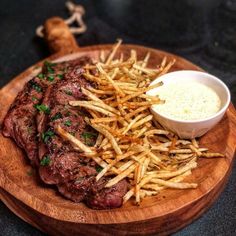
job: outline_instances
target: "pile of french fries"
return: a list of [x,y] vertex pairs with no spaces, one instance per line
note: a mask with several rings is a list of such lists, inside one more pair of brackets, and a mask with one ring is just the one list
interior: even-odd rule
[[96,176],[97,181],[104,176],[109,176],[112,178],[107,182],[106,187],[111,187],[126,177],[130,184],[130,188],[124,197],[124,202],[128,201],[133,196],[138,206],[144,197],[158,194],[162,190],[167,188],[178,189],[183,189],[196,188],[198,183],[193,183],[183,182],[184,178],[191,174],[192,170],[197,167],[197,161],[198,157],[218,157],[223,155],[219,153],[210,153],[207,148],[200,148],[198,143],[195,139],[191,140],[184,140],[180,139],[173,133],[162,128],[154,119],[149,109],[152,105],[163,103],[159,98],[146,95],[147,91],[157,86],[161,86],[161,83],[149,86],[153,79],[168,72],[175,61],[167,62],[166,58],[155,68],[147,68],[150,55],[148,52],[143,60],[138,60],[136,50],[131,50],[129,59],[124,59],[123,53],[118,53],[121,43],[120,39],[107,56],[102,50],[99,62],[91,65],[86,65],[84,76],[96,85],[94,87],[82,88],[82,92],[87,96],[87,101],[70,101],[69,104],[76,107],[82,107],[86,109],[91,117],[86,117],[85,121],[99,133],[96,143],[93,147],[89,147],[80,140],[68,133],[59,126],[57,130],[60,135],[71,142],[73,146],[85,156],[91,158],[99,165],[103,168]]

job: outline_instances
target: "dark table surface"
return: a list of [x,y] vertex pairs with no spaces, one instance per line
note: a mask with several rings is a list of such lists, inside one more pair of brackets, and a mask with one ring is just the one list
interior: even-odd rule
[[[230,89],[234,106],[236,102],[236,0],[181,0],[177,1],[173,0],[160,1],[152,0],[97,0],[89,1],[83,0],[75,2],[83,5],[86,10],[85,21],[88,27],[87,32],[77,37],[80,46],[84,46],[105,43],[114,43],[117,38],[122,38],[125,43],[139,44],[165,50],[179,55],[189,60],[222,79]],[[43,41],[35,36],[35,29],[48,18],[55,15],[67,18],[68,14],[63,0],[39,0],[35,1],[23,0],[0,0],[0,88],[8,83],[12,78],[31,65],[48,56],[49,52]],[[190,225],[175,234],[176,236],[191,235],[236,235],[236,166],[235,163],[228,183],[216,203],[202,216]],[[10,236],[36,235],[45,235],[17,217],[0,202],[0,235]]]

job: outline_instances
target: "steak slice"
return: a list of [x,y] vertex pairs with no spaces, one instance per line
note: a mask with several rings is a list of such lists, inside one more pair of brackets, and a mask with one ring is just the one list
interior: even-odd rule
[[[82,157],[79,152],[75,152],[73,147],[66,141],[56,134],[56,130],[59,125],[69,133],[82,140],[82,134],[85,132],[90,132],[94,138],[90,140],[90,144],[93,145],[96,139],[97,134],[84,122],[85,110],[80,109],[69,106],[68,101],[75,100],[85,99],[85,97],[81,91],[81,87],[86,87],[90,85],[82,75],[83,70],[79,67],[75,66],[69,69],[68,73],[65,74],[63,82],[62,80],[53,85],[48,87],[45,93],[42,103],[50,109],[50,114],[40,112],[37,117],[38,131],[40,135],[39,152],[39,157],[42,163],[47,158],[51,161],[46,165],[41,165],[39,169],[40,178],[47,184],[57,184],[59,192],[71,200],[78,202],[84,200],[91,185],[95,182],[96,170],[96,163],[88,158]],[[50,137],[46,135],[50,133]]]
[[[66,141],[56,134],[56,130],[59,125],[68,132],[81,140],[81,134],[87,130],[91,129],[85,122],[83,118],[84,116],[83,111],[68,105],[68,101],[73,100],[86,99],[81,91],[81,87],[85,87],[89,85],[87,81],[83,77],[81,67],[76,70],[78,76],[75,78],[70,78],[65,75],[65,79],[53,85],[48,87],[43,100],[42,103],[51,110],[49,114],[40,111],[37,117],[38,125],[38,130],[40,139],[39,148],[39,159],[44,160],[45,158],[50,159],[50,165],[46,166],[40,166],[39,172],[43,181],[49,184],[58,184],[63,182],[67,182],[67,178],[64,172],[68,172],[67,166],[74,169],[76,165],[80,165],[80,162],[74,162],[74,158],[70,158],[70,153],[74,151],[74,148]],[[77,155],[77,159],[80,160],[80,153],[75,153],[72,155]],[[72,171],[67,177],[71,179]],[[67,160],[67,165],[63,165],[66,158]],[[94,140],[95,142],[96,133],[94,133]],[[61,165],[61,169],[57,167]]]
[[86,198],[86,203],[90,208],[97,209],[108,209],[121,207],[123,202],[123,197],[126,193],[128,190],[128,185],[126,180],[124,179],[119,182],[111,187],[109,188],[105,188],[105,185],[109,179],[109,178],[106,177],[94,184]]
[[36,165],[38,164],[37,149],[37,133],[35,120],[34,118],[36,114],[36,110],[33,106],[38,103],[36,102],[42,98],[42,92],[43,88],[39,82],[39,78],[35,78],[28,82],[24,87],[23,91],[20,92],[11,106],[3,122],[3,129],[2,131],[4,136],[13,138],[19,147],[23,148],[27,154],[31,162],[31,164]]
[[[82,74],[83,70],[75,67],[65,74],[64,79],[48,87],[42,103],[50,109],[50,114],[40,112],[37,117],[38,125],[38,131],[40,135],[39,156],[41,163],[46,157],[49,161],[46,165],[40,166],[39,171],[41,179],[48,184],[56,184],[60,193],[66,197],[76,202],[85,201],[91,208],[100,209],[120,207],[122,204],[124,195],[127,191],[127,184],[126,179],[122,181],[110,188],[103,189],[109,178],[104,178],[100,181],[96,183],[97,168],[97,164],[92,160],[83,156],[80,152],[75,152],[71,144],[60,137],[56,132],[59,125],[65,130],[87,144],[93,146],[96,140],[97,132],[85,123],[84,117],[89,115],[81,108],[69,106],[68,102],[72,100],[85,100],[86,98],[80,88],[91,86]],[[46,134],[50,134],[50,137],[46,138]],[[91,134],[89,135],[83,135],[84,134]]]
[[5,137],[11,137],[15,140],[16,144],[24,150],[29,158],[32,165],[38,166],[39,162],[38,157],[38,141],[37,136],[36,117],[37,111],[35,107],[37,105],[41,102],[44,92],[48,86],[58,81],[59,80],[63,79],[65,72],[75,65],[80,64],[81,59],[83,61],[89,60],[84,57],[75,60],[66,62],[58,63],[52,63],[45,61],[42,69],[42,73],[38,74],[37,76],[26,83],[22,91],[18,94],[13,103],[10,107],[4,119],[3,124],[3,128],[2,132]]
[[[7,137],[11,137],[15,140],[16,144],[24,150],[29,158],[32,165],[37,166],[38,164],[38,149],[36,121],[35,118],[37,113],[37,109],[35,107],[41,100],[43,96],[43,93],[50,82],[47,80],[43,80],[37,76],[28,82],[27,82],[22,91],[18,94],[10,108],[7,113],[3,122],[3,135]],[[47,76],[47,74],[44,75]]]
[[8,137],[12,137],[20,147],[24,149],[28,156],[32,165],[38,166],[41,179],[48,184],[56,184],[59,192],[67,198],[77,202],[83,201],[92,208],[97,209],[107,209],[121,206],[123,197],[127,190],[127,181],[123,180],[110,188],[104,188],[109,178],[105,177],[96,183],[97,170],[99,166],[92,160],[85,157],[79,152],[67,141],[57,135],[56,130],[59,125],[65,130],[89,146],[93,146],[96,140],[97,132],[85,123],[84,117],[89,115],[85,110],[72,107],[68,105],[68,101],[75,100],[86,99],[81,91],[82,87],[91,86],[82,74],[84,65],[91,62],[88,57],[83,57],[72,61],[56,63],[45,62],[41,73],[27,83],[24,87],[23,91],[19,93],[4,119],[3,134]]
[[87,195],[90,190],[91,186],[93,186],[95,182],[95,176],[97,173],[95,168],[90,165],[84,166],[80,165],[82,166],[78,166],[78,172],[75,179],[73,181],[69,181],[65,183],[59,184],[57,186],[60,193],[69,199],[75,201],[75,202],[79,202],[83,200],[87,197]]

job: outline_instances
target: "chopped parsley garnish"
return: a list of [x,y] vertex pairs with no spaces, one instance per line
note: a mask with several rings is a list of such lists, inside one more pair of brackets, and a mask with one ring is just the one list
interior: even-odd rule
[[39,73],[37,76],[38,78],[42,79],[46,76],[42,73]]
[[49,130],[43,133],[42,134],[42,139],[44,143],[47,143],[50,137],[51,139],[55,134],[53,131]]
[[104,169],[100,166],[96,166],[96,168],[95,168],[98,173],[102,171]]
[[70,96],[73,94],[72,91],[68,90],[64,90],[64,93]]
[[27,131],[30,135],[31,134],[33,130],[32,127],[27,127]]
[[40,111],[45,113],[46,114],[50,114],[50,108],[47,106],[43,104],[38,104],[34,105],[35,108]]
[[62,114],[59,112],[55,114],[51,119],[53,121],[57,120],[58,119],[62,118]]
[[70,127],[71,126],[71,122],[72,121],[68,120],[64,122],[64,125]]
[[45,61],[44,63],[44,67],[45,65],[47,70],[49,73],[54,73],[54,71],[53,66],[57,65],[54,63],[48,62],[50,61]]
[[41,161],[40,160],[40,165],[43,166],[48,166],[50,164],[50,160],[51,161],[49,156],[47,154],[46,157],[45,155]]
[[52,67],[56,65],[56,63],[53,63],[49,61],[45,61],[44,64],[46,66]]
[[97,136],[97,135],[93,133],[89,132],[83,132],[81,135],[83,138],[86,145],[93,146],[93,140],[90,139]]
[[42,92],[42,87],[38,84],[36,82],[30,81],[30,84],[32,88],[38,92]]
[[56,76],[60,79],[63,79],[64,77],[64,75],[63,74],[59,74]]
[[87,139],[88,138],[92,138],[98,136],[94,133],[88,132],[84,132],[80,135],[84,138]]
[[64,115],[67,117],[71,115],[71,112],[70,111],[66,111],[68,112]]
[[39,99],[37,97],[33,96],[32,99],[32,101],[39,101]]
[[47,80],[51,82],[55,81],[54,80],[54,76],[50,75],[48,77],[47,75]]

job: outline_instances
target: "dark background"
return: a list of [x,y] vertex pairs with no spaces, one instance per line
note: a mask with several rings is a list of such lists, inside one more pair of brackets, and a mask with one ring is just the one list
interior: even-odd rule
[[[77,37],[80,46],[84,46],[105,43],[114,43],[117,38],[122,38],[125,43],[139,44],[165,50],[180,55],[198,65],[208,72],[217,76],[225,82],[231,90],[232,100],[235,106],[236,99],[236,0],[172,0],[135,0],[83,0],[75,2],[81,4],[86,8],[86,14],[84,18],[88,28],[86,33]],[[48,18],[55,15],[65,18],[69,16],[65,6],[65,0],[0,0],[0,88],[6,84],[15,76],[36,62],[50,55],[48,50],[42,39],[35,37],[35,29]],[[236,166],[234,165],[233,170],[226,188],[217,201],[203,216],[182,230],[175,234],[175,236],[192,235],[236,235]],[[45,235],[21,220],[12,213],[0,201],[0,235],[20,235]]]

